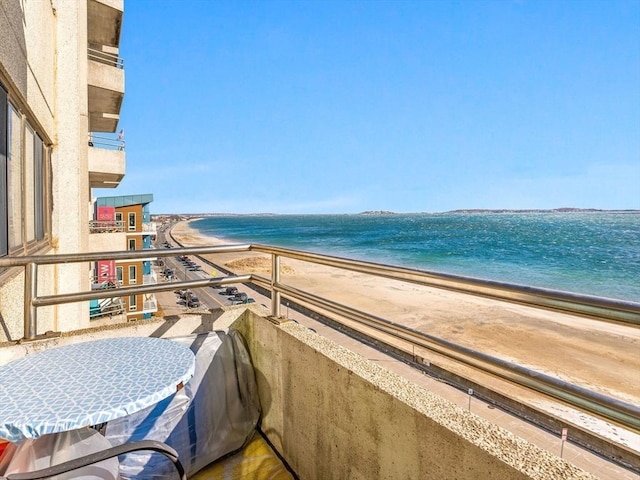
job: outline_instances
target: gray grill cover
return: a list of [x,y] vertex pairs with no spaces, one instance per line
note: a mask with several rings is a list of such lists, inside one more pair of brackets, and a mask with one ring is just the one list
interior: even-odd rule
[[[230,329],[228,333],[221,332],[177,337],[170,339],[190,347],[196,356],[195,373],[183,389],[164,401],[134,414],[108,423],[104,436],[114,445],[146,439],[162,441],[175,449],[188,475],[192,475],[210,463],[229,453],[240,449],[251,437],[259,420],[261,412],[254,372],[244,340],[238,331]],[[120,474],[123,479],[165,479],[178,478],[173,466],[162,454],[141,452],[120,456]]]

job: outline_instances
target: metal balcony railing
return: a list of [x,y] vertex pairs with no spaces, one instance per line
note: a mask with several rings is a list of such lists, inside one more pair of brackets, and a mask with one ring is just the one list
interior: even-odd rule
[[154,233],[157,231],[157,227],[156,222],[143,222],[142,225],[142,232],[149,233]]
[[124,60],[116,54],[111,53],[100,50],[94,48],[88,47],[88,58],[94,61],[117,68],[122,69],[124,68]]
[[157,276],[156,272],[152,272],[151,274],[147,274],[143,275],[143,285],[152,285],[157,284]]
[[[162,257],[253,251],[270,255],[272,260],[271,279],[256,274],[232,275],[194,280],[118,288],[118,295],[122,296],[241,283],[252,283],[269,290],[271,299],[271,315],[276,318],[280,317],[282,297],[299,302],[313,311],[324,311],[336,316],[335,321],[344,325],[344,320],[355,322],[364,327],[405,342],[411,346],[423,348],[446,356],[460,363],[556,399],[579,409],[624,426],[635,432],[640,432],[640,407],[564,381],[548,375],[397,324],[382,318],[295,288],[281,282],[280,261],[283,257],[376,276],[475,295],[609,321],[615,321],[640,327],[640,303],[616,300],[430,272],[323,255],[262,245],[245,244],[210,247],[193,247],[156,250],[154,256]],[[38,266],[104,260],[135,260],[147,258],[148,251],[126,251],[79,254],[45,255],[0,258],[0,268],[20,266],[24,268],[24,338],[35,339],[37,330],[37,309],[41,307],[113,297],[114,290],[108,289],[43,296],[38,295]],[[157,305],[155,299],[147,301],[150,307]]]
[[145,295],[145,298],[143,304],[143,311],[147,312],[156,311],[157,311],[157,301],[155,297],[156,296],[151,295],[149,296]]
[[125,151],[125,141],[123,135],[119,134],[116,136],[113,135],[97,134],[91,131],[88,135],[88,144],[90,147],[99,148],[110,150]]
[[92,275],[90,281],[91,279],[92,290],[95,290],[103,288],[116,288],[119,284],[117,279],[115,275],[104,276],[99,278],[97,275]]
[[125,232],[125,221],[108,220],[110,221],[98,220],[91,220],[89,223],[89,233],[120,233]]
[[125,304],[122,298],[115,297],[111,298],[101,299],[98,303],[90,306],[90,319],[93,320],[107,316],[122,315],[125,311]]

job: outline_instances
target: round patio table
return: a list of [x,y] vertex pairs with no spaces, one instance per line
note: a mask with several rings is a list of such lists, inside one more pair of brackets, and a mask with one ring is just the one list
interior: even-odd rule
[[187,347],[167,339],[142,337],[124,337],[98,340],[58,347],[29,355],[0,367],[0,438],[13,442],[37,438],[45,434],[61,432],[99,424],[131,414],[165,399],[174,393],[193,376],[195,365],[195,356]]

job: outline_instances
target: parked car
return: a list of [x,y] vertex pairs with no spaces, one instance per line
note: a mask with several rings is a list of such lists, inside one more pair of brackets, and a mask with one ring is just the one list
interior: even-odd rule
[[224,292],[227,295],[235,295],[238,291],[237,287],[227,287]]
[[189,308],[195,308],[200,306],[200,302],[198,298],[195,294],[191,294],[187,296],[186,301],[186,306]]
[[248,297],[247,298],[245,294],[244,298],[242,297],[231,297],[230,300],[232,304],[244,304],[255,303],[255,299]]
[[248,297],[246,293],[242,292],[238,292],[234,294],[232,300],[238,300],[242,301],[246,299]]

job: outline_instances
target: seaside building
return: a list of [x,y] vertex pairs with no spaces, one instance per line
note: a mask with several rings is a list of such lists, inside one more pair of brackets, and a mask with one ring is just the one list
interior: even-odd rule
[[[94,231],[99,235],[109,237],[106,242],[98,242],[100,246],[107,244],[114,246],[116,251],[125,251],[150,250],[156,234],[156,225],[151,219],[149,205],[153,200],[153,194],[143,194],[96,198],[95,205]],[[95,262],[93,276],[95,285],[99,288],[106,286],[122,287],[120,286],[148,285],[157,283],[157,274],[152,267],[153,257],[141,260],[128,260],[120,261],[108,260]],[[127,320],[140,320],[150,318],[157,310],[157,301],[153,293],[126,296],[122,305],[115,299],[104,299],[102,303],[98,303],[99,309],[95,311],[96,303],[93,306],[92,318],[105,315],[112,316],[122,308]],[[95,251],[100,251],[97,246]]]
[[[116,134],[124,91],[123,61],[118,57],[123,11],[123,0],[39,1],[1,0],[0,5],[0,257],[39,254],[57,254],[89,251],[89,222],[92,217],[91,188],[115,188],[124,176],[125,166],[124,143]],[[0,268],[0,341],[21,338],[23,334],[23,269]],[[49,294],[88,290],[91,265],[79,263],[41,269],[37,280],[39,292]],[[38,333],[73,330],[89,326],[89,310],[87,301],[43,308],[38,313]]]

